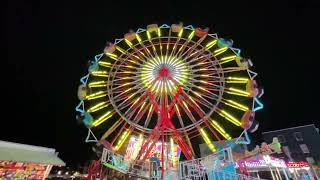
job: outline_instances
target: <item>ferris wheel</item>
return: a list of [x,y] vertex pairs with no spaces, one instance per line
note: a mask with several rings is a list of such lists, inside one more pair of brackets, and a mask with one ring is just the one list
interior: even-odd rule
[[201,137],[213,153],[217,150],[212,141],[220,141],[229,140],[240,135],[244,131],[254,132],[259,124],[254,120],[255,112],[263,107],[259,99],[263,93],[262,89],[258,88],[255,78],[257,74],[249,69],[252,65],[252,61],[241,56],[239,49],[232,47],[234,41],[220,38],[215,34],[210,34],[207,29],[195,28],[190,25],[185,27],[181,24],[163,25],[151,24],[144,29],[140,28],[135,32],[129,32],[121,39],[117,39],[106,46],[103,53],[98,55],[90,62],[88,74],[82,78],[78,91],[80,102],[76,109],[80,114],[80,118],[94,136],[95,140],[101,139],[109,141],[109,146],[115,151],[120,151],[123,145],[131,135],[139,135],[145,137],[137,158],[145,159],[150,150],[157,140],[163,143],[169,139],[177,144],[186,158],[190,159],[194,157],[194,148],[197,144],[192,143],[192,138]]

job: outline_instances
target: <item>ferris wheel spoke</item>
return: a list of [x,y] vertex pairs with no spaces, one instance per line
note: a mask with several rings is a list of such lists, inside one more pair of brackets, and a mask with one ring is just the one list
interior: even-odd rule
[[[188,64],[190,64],[196,61],[205,62],[205,61],[209,61],[212,56],[212,54],[208,54],[201,56],[200,57],[201,53],[200,52],[197,56],[193,57],[186,57],[185,60]],[[217,64],[216,62],[211,62],[212,65],[212,63]]]
[[185,41],[179,49],[176,55],[174,56],[177,57],[177,58],[181,56],[181,55],[184,51],[187,46],[188,42],[189,44],[191,39],[189,39]]
[[[202,89],[200,90],[205,91],[209,93],[211,92],[206,90],[219,91],[223,89],[223,86],[219,85],[216,84],[218,83],[220,84],[225,81],[207,81],[201,80],[191,79],[193,80],[187,83],[190,87],[194,87],[198,89]],[[193,84],[197,82],[198,83],[202,83],[207,85],[203,87],[201,86],[199,86]],[[210,88],[212,87],[217,87],[215,88]]]
[[112,88],[111,90],[114,91],[115,91],[115,90],[128,85],[131,84],[138,84],[140,80],[138,78],[137,80],[130,82],[126,84],[127,83],[121,84],[118,86]]
[[147,109],[148,105],[145,104],[147,104],[145,100],[142,104],[139,105],[141,105],[139,110],[135,117],[134,117],[132,121],[136,123],[140,123],[139,122],[141,119],[143,115],[144,115],[148,108]]
[[[203,98],[201,94],[193,90],[186,86],[182,89],[186,89],[186,90],[191,92],[195,94],[198,98],[200,98],[207,103],[212,106],[214,105],[210,103],[210,102]],[[214,99],[217,100],[219,99]]]
[[171,57],[176,57],[175,53],[177,48],[178,44],[180,44],[181,37],[178,37],[178,38],[174,44],[173,48],[170,54],[169,59],[173,58]]
[[199,114],[199,111],[198,113],[200,117],[205,115],[206,114],[204,110],[196,103],[194,99],[183,91],[183,96],[187,101],[188,104],[196,110],[198,110],[203,114]]
[[189,65],[190,70],[191,69],[194,69],[195,67],[202,66],[209,64],[210,67],[212,64],[213,63],[207,60],[203,60],[205,61],[201,61],[195,64],[191,65]]
[[166,48],[166,54],[165,52],[166,55],[164,56],[168,57],[169,49],[170,44],[171,32],[171,27],[169,30],[168,40]]
[[153,105],[151,104],[148,111],[147,117],[144,124],[144,127],[147,128],[149,124],[154,111],[153,110]]
[[[129,116],[126,118],[131,119],[132,122],[137,123],[135,118],[138,116],[142,109],[141,110],[142,104],[144,107],[143,103],[144,104],[146,103],[142,101],[140,101],[136,103],[132,103],[131,107],[122,115],[126,116],[124,117]],[[137,109],[139,109],[140,106],[140,110],[136,113],[138,114],[133,118],[132,118],[135,113]]]
[[152,41],[152,40],[149,39],[149,41],[152,47],[151,49],[152,49],[154,53],[154,57],[157,58],[160,56],[157,54],[156,48]]
[[178,103],[182,108],[189,118],[189,119],[192,123],[196,123],[197,121],[193,115],[192,114],[186,103],[182,100],[180,101],[178,101]]
[[223,72],[226,73],[235,72],[239,71],[243,71],[247,69],[246,68],[236,67],[230,67],[226,68],[223,68]]
[[[208,98],[213,100],[217,100],[219,99],[219,95],[216,94],[211,92],[211,91],[208,90],[208,88],[206,89],[203,88],[198,86],[193,86],[193,87],[201,90],[202,91],[201,93],[199,93],[195,91],[194,90],[195,94],[199,95],[197,96],[202,96],[200,97],[204,96]],[[220,89],[216,89],[218,90],[214,90],[217,91],[221,91]],[[206,95],[208,94],[212,96],[210,96]],[[204,91],[206,92],[202,93]]]
[[[201,38],[196,42],[196,43],[191,46],[191,48],[190,48],[178,57],[179,58],[181,58],[185,61],[186,61],[186,58],[190,57],[190,55],[193,51],[197,51],[196,50],[195,48],[201,45],[199,44],[207,37],[205,36]],[[185,56],[185,58],[183,58],[181,57]]]

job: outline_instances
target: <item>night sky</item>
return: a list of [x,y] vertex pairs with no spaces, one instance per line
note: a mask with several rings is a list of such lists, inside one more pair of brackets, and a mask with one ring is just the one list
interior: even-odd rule
[[0,139],[9,141],[55,148],[60,153],[60,157],[70,165],[75,165],[89,158],[90,146],[84,142],[87,131],[83,126],[77,124],[75,117],[76,113],[74,109],[78,102],[77,93],[80,78],[87,73],[86,65],[89,59],[93,59],[95,55],[101,53],[107,42],[121,37],[131,29],[143,28],[152,23],[167,24],[182,22],[186,25],[190,24],[202,27],[210,27],[210,33],[216,32],[219,36],[234,39],[234,47],[241,48],[243,57],[250,57],[254,64],[253,70],[259,73],[258,82],[265,90],[265,94],[262,99],[265,105],[265,109],[257,114],[256,118],[260,123],[260,129],[254,136],[258,142],[259,132],[314,123],[319,127],[320,123],[319,116],[319,74],[320,60],[319,56],[320,8],[319,3],[310,1],[296,2],[262,1],[257,4],[240,2],[234,3],[230,1],[209,3],[202,1],[184,1],[180,2],[162,1],[112,1],[106,0],[101,2],[89,1],[8,1],[6,22],[7,64],[2,65],[2,88],[4,92],[2,96],[2,107]]

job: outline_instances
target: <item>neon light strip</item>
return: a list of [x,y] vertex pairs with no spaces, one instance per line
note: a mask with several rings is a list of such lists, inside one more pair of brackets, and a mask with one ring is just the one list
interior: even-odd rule
[[211,151],[214,152],[216,152],[216,149],[207,135],[205,131],[201,128],[200,131],[200,133],[206,143]]
[[98,126],[105,121],[111,117],[112,117],[111,111],[109,111],[107,112],[98,119],[97,120],[93,122],[92,126],[97,127]]

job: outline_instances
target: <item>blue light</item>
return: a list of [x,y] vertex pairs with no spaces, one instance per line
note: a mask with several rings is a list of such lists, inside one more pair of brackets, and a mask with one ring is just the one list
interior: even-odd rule
[[253,112],[254,111],[255,112],[264,108],[264,105],[261,103],[262,102],[257,99],[259,98],[254,98],[254,102],[256,102],[259,106],[254,108]]

